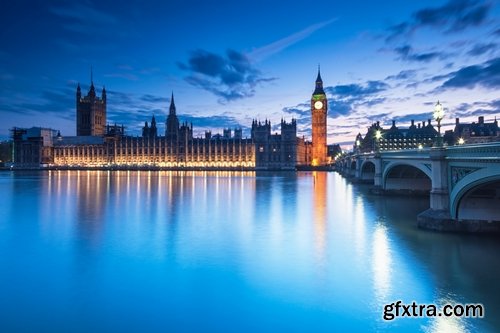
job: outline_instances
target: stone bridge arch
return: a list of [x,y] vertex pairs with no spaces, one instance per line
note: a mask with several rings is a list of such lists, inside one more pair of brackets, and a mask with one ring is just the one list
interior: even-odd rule
[[[491,220],[500,221],[500,187],[500,170],[498,167],[489,166],[482,168],[458,167],[451,167],[450,184],[452,188],[450,192],[450,213],[452,218],[457,219],[464,219]],[[476,190],[489,186],[493,186],[493,190],[496,190],[496,195],[494,192],[492,197],[482,197],[471,198],[471,194],[473,195]]]
[[376,169],[376,166],[374,161],[370,159],[363,159],[361,163],[359,177],[361,180],[366,181],[374,182]]
[[354,158],[349,161],[349,166],[348,173],[350,177],[355,177],[356,175],[357,161],[358,160]]
[[[430,164],[414,161],[390,161],[384,165],[382,175],[382,184],[384,190],[396,190],[417,191],[421,192],[430,191],[432,188],[432,173]],[[390,178],[389,175],[393,172],[404,169],[405,167],[407,168],[416,170],[414,178]],[[394,181],[394,184],[390,183]]]

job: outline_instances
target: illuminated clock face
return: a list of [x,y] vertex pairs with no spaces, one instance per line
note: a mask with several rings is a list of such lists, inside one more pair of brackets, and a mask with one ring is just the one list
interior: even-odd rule
[[316,101],[314,104],[314,108],[317,109],[321,109],[323,107],[323,103],[320,101]]

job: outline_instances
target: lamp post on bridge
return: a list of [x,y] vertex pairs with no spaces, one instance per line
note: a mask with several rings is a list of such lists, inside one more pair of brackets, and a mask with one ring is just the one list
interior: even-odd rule
[[355,142],[355,153],[360,153],[360,150],[361,142],[358,138]]
[[378,127],[374,134],[375,143],[376,149],[374,156],[375,173],[374,176],[374,187],[373,189],[374,193],[381,193],[382,187],[382,161],[380,151],[380,139],[381,141],[383,135],[381,129],[379,128]]
[[434,111],[434,118],[437,122],[438,132],[435,144],[435,147],[442,147],[442,139],[440,131],[441,124],[440,123],[444,116],[444,109],[441,103],[439,101],[435,104]]
[[375,132],[376,148],[376,153],[379,153],[380,151],[380,139],[382,138],[382,134],[381,130],[376,130]]

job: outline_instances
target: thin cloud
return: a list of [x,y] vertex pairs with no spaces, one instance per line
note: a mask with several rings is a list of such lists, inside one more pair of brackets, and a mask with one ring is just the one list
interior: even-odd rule
[[420,52],[422,53],[415,52],[413,48],[409,45],[402,45],[404,46],[397,47],[393,50],[399,57],[397,58],[405,61],[424,62],[429,62],[433,60],[438,59],[443,60],[449,58],[451,54],[443,52],[432,51],[430,52]]
[[82,22],[91,20],[94,23],[116,23],[116,18],[109,14],[91,7],[85,5],[81,3],[74,3],[64,7],[51,7],[49,10],[53,13],[61,17]]
[[329,25],[337,20],[337,18],[332,18],[332,19],[314,24],[309,26],[302,30],[292,34],[288,36],[266,45],[256,49],[246,54],[253,61],[260,61],[273,55],[295,44],[308,37],[316,31]]
[[500,57],[499,57],[480,64],[468,66],[464,67],[457,71],[448,74],[448,78],[437,90],[463,88],[471,89],[477,86],[479,86],[490,89],[498,89],[500,86]]
[[325,90],[333,95],[336,95],[340,97],[357,97],[361,96],[370,95],[384,91],[390,88],[388,84],[382,81],[371,80],[363,84],[357,84],[339,85],[325,88]]
[[486,102],[462,103],[456,107],[452,110],[452,115],[455,117],[484,116],[482,115],[500,115],[500,99],[490,101]]
[[145,76],[153,75],[161,72],[159,68],[155,67],[147,68],[135,68],[128,64],[120,64],[116,66],[116,70],[113,72],[104,74],[103,77],[120,78],[125,79],[131,81],[136,81]]
[[475,45],[467,52],[468,55],[473,56],[480,56],[484,54],[490,53],[496,50],[497,50],[498,46],[496,43],[479,43]]
[[399,74],[394,75],[390,75],[385,78],[385,80],[406,80],[415,78],[417,71],[415,70],[403,70],[398,73]]
[[120,72],[122,73],[116,72],[118,73],[110,73],[102,75],[105,77],[114,78],[120,78],[125,79],[131,81],[137,81],[139,78],[135,75],[131,73]]
[[62,19],[62,24],[64,28],[70,31],[85,34],[95,34],[96,32],[107,31],[107,27],[116,25],[118,23],[118,19],[114,16],[106,12],[97,9],[91,6],[80,3],[72,3],[61,6],[56,6],[48,8],[50,12]]
[[489,3],[485,3],[481,1],[463,0],[451,0],[441,7],[433,8],[427,8],[419,11],[414,14],[415,24],[416,27],[427,26],[436,26],[438,27],[447,26],[447,32],[456,32],[461,31],[470,26],[477,26],[484,22],[487,16],[491,6]]
[[446,33],[459,32],[471,27],[479,26],[485,23],[491,10],[491,3],[483,1],[465,0],[451,0],[442,6],[436,7],[425,8],[415,12],[409,20],[405,22],[401,22],[392,26],[387,29],[388,34],[386,38],[387,42],[412,33],[422,28],[427,27],[438,29]]
[[145,102],[156,103],[162,103],[164,104],[170,101],[170,98],[152,95],[150,94],[144,94],[140,99]]

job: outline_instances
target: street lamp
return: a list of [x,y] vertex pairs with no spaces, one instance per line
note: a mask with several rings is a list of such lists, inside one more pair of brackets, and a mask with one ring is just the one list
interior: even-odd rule
[[465,142],[464,138],[460,137],[458,140],[458,144],[461,145],[463,145]]
[[434,118],[437,122],[438,132],[436,145],[439,146],[440,146],[442,145],[441,138],[442,140],[440,130],[441,125],[440,123],[444,116],[444,109],[441,103],[439,101],[435,104],[434,113]]
[[376,151],[378,152],[380,149],[380,142],[379,142],[382,137],[382,132],[380,130],[376,130],[375,132],[376,146]]

